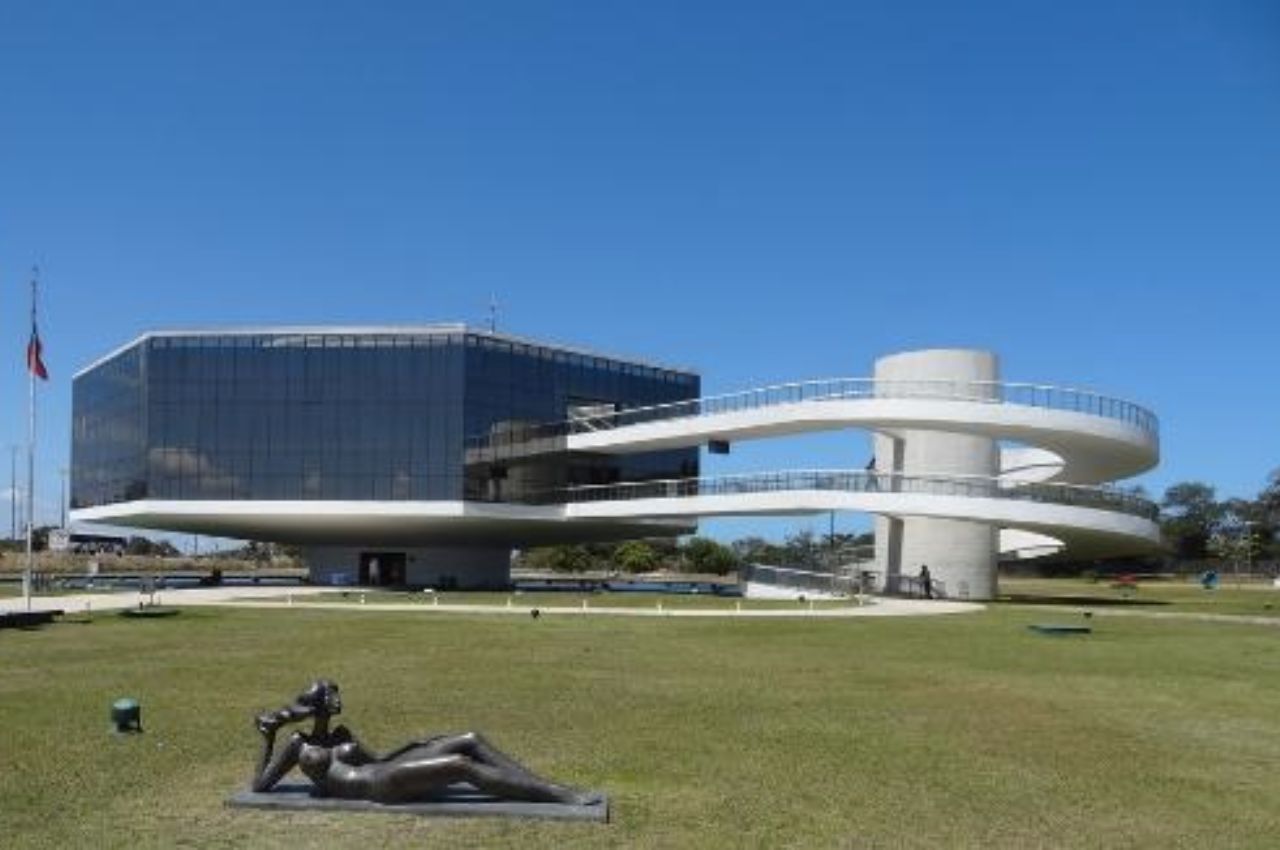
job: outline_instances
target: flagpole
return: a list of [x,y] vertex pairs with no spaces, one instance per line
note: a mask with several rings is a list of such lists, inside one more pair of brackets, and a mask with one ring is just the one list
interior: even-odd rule
[[[24,594],[27,612],[31,612],[32,606],[34,500],[34,463],[36,428],[36,375],[32,364],[28,361],[29,392],[27,508],[26,563],[24,574]],[[31,284],[31,313],[33,333],[36,326],[37,270],[33,269]]]

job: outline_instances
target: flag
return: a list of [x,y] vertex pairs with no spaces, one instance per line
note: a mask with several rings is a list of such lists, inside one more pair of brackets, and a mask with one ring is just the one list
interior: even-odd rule
[[33,310],[32,330],[27,349],[27,366],[30,373],[43,380],[48,380],[48,373],[42,358],[42,346],[39,336]]

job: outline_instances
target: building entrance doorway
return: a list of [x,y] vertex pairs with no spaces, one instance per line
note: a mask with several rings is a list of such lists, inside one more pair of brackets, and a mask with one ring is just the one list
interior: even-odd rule
[[359,581],[360,585],[383,586],[399,586],[405,584],[406,572],[406,554],[402,552],[364,552],[360,554],[359,571]]

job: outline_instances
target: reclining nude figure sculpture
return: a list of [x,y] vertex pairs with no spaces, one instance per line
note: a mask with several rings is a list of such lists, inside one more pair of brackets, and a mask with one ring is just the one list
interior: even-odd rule
[[[544,780],[495,748],[477,733],[442,735],[411,742],[381,757],[366,749],[344,725],[329,728],[332,717],[342,712],[338,685],[330,680],[316,680],[287,707],[255,717],[256,728],[263,737],[262,754],[251,785],[254,792],[268,792],[295,766],[313,782],[315,796],[396,804],[436,801],[450,784],[464,782],[489,795],[502,800],[586,805],[599,802],[600,796]],[[277,750],[276,734],[284,725],[309,719],[313,722],[310,732],[294,731]]]

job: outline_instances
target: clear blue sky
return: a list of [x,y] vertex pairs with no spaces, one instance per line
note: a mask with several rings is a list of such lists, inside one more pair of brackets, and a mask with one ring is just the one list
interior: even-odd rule
[[[1146,403],[1163,418],[1164,462],[1142,482],[1157,493],[1173,480],[1206,479],[1226,494],[1253,495],[1280,461],[1276,334],[1280,298],[1280,6],[1269,0],[1151,0],[1147,2],[604,2],[85,2],[0,0],[0,347],[12,352],[0,374],[0,440],[25,440],[26,269],[43,267],[42,325],[52,381],[41,390],[40,518],[56,516],[58,469],[69,455],[70,374],[146,328],[247,323],[484,321],[491,292],[499,298],[503,330],[699,366],[708,392],[809,377],[867,374],[876,355],[910,347],[981,346],[1002,354],[1006,379],[1084,385]],[[706,464],[709,472],[785,466],[862,466],[868,454],[862,435],[743,446]],[[712,533],[739,533],[743,524],[713,523]]]

